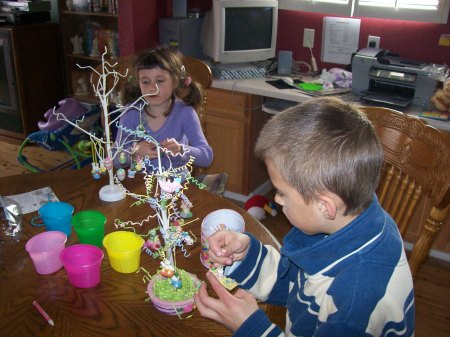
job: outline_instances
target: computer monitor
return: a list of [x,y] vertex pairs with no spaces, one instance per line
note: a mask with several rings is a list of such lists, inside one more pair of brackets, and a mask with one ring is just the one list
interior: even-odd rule
[[278,1],[272,0],[248,0],[244,1],[232,0],[213,0],[212,10],[206,13],[202,31],[202,37],[201,39],[204,53],[214,61],[222,63],[232,63],[253,62],[266,60],[275,57],[276,41],[277,35]]

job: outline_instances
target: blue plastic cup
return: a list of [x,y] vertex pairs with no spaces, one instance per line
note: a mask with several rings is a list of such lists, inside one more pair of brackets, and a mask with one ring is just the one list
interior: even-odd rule
[[64,202],[48,202],[39,208],[38,212],[39,216],[32,219],[31,224],[35,226],[41,226],[45,225],[46,231],[60,231],[64,233],[68,236],[72,233],[72,226],[71,221],[74,210],[73,206],[68,203]]

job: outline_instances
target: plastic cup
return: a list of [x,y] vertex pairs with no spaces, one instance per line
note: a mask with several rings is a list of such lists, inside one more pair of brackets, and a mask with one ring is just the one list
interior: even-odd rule
[[208,237],[214,233],[219,230],[226,230],[238,232],[245,232],[245,222],[242,216],[237,212],[233,210],[229,209],[219,209],[208,214],[203,220],[201,226],[201,248],[200,259],[202,263],[205,267],[210,268],[213,266],[211,261],[209,259],[209,250]]
[[116,231],[106,235],[103,240],[103,244],[106,249],[112,268],[121,273],[132,273],[138,270],[140,266],[140,261],[141,249],[144,243],[144,239],[138,235],[132,232],[122,231]]
[[[60,231],[64,232],[68,236],[70,236],[72,229],[71,220],[74,209],[73,206],[65,202],[48,202],[39,208],[38,212],[39,216],[32,219],[31,224],[35,226],[40,226],[45,225],[46,230],[51,231]],[[42,223],[36,222],[41,218]]]
[[58,231],[47,231],[34,236],[27,241],[25,248],[33,261],[37,273],[42,274],[50,274],[55,272],[60,269],[63,265],[60,259],[60,253],[65,248],[65,244],[67,240],[67,237],[65,233]]
[[102,243],[104,236],[104,232],[106,220],[106,216],[102,213],[98,211],[94,210],[85,210],[75,214],[72,218],[72,224],[74,229],[77,234],[80,243],[85,244],[89,244],[94,245],[98,247],[102,247]]
[[104,255],[102,250],[96,246],[85,244],[78,244],[66,248],[61,252],[60,257],[68,276],[69,282],[74,286],[80,288],[90,288],[100,284],[100,273],[101,265]]

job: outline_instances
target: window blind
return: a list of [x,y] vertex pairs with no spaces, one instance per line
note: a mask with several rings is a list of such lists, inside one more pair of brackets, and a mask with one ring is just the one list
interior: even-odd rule
[[279,0],[279,9],[290,9],[339,15],[351,17],[354,16],[393,19],[411,20],[415,21],[441,23],[447,23],[448,16],[450,5],[450,0]]
[[439,0],[360,0],[359,3],[360,6],[371,6],[393,8],[404,8],[424,10],[439,10]]

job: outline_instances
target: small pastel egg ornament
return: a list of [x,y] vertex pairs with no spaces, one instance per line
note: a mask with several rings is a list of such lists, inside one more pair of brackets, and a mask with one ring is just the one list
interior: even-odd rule
[[116,175],[117,173],[117,179],[118,177],[119,181],[123,181],[125,179],[126,173],[124,169],[118,169]]
[[112,159],[110,157],[106,157],[103,162],[106,169],[108,170],[112,168]]

